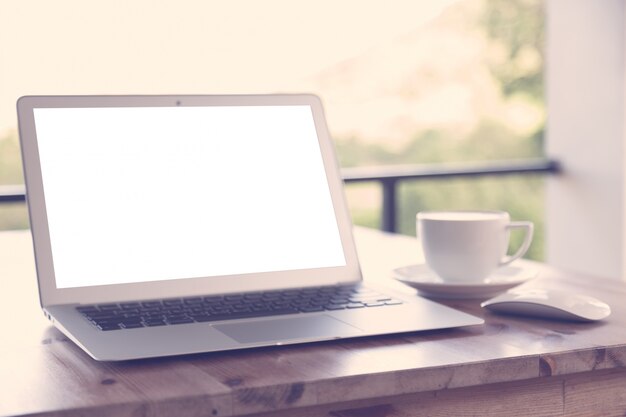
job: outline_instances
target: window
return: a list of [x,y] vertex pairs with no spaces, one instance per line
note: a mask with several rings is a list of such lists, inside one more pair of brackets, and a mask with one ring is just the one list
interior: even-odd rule
[[[425,2],[406,0],[361,2],[357,0],[302,2],[284,0],[212,2],[197,0],[184,3],[118,0],[106,2],[15,0],[0,4],[0,138],[0,184],[21,183],[14,107],[17,97],[27,94],[122,94],[314,92],[322,98],[343,167],[512,159],[542,156],[545,113],[543,94],[543,2],[539,0],[441,0]],[[440,208],[497,208],[511,211],[514,218],[535,220],[537,235],[530,256],[542,258],[543,180],[534,178],[428,181],[401,185],[399,232],[414,235],[414,215],[417,210]],[[376,184],[348,185],[347,192],[355,223],[377,227],[380,220],[380,190]],[[28,227],[23,205],[6,206],[0,208],[0,228]]]

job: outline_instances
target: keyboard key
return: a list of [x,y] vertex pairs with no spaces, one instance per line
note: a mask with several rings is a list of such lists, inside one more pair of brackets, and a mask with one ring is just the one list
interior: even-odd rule
[[324,306],[325,309],[330,311],[337,310],[342,310],[346,308],[346,306],[345,305],[337,304],[331,304]]
[[161,307],[162,305],[163,304],[159,301],[146,301],[148,302],[143,302],[141,303],[143,307]]
[[241,294],[235,294],[233,295],[228,295],[223,298],[227,301],[239,301],[243,299],[245,297]]
[[98,324],[97,326],[100,330],[105,331],[118,330],[120,329],[119,325],[115,324]]
[[367,307],[372,307],[383,306],[386,304],[383,302],[367,302],[369,303],[365,303],[366,308]]
[[189,318],[180,318],[178,319],[169,319],[168,322],[170,324],[180,324],[193,323],[194,321],[193,319]]
[[321,306],[314,306],[302,307],[298,309],[302,312],[315,312],[324,311],[324,307],[320,305]]
[[97,324],[119,324],[122,320],[122,318],[115,317],[111,318],[103,318],[91,320]]
[[122,326],[127,329],[138,328],[144,327],[142,326],[144,325],[140,322],[134,322],[132,323],[123,323]]
[[145,309],[143,310],[142,311],[142,315],[145,316],[163,316],[163,311],[156,309]]
[[165,317],[168,322],[174,321],[187,318],[187,316],[183,314],[178,314],[174,315],[166,315]]
[[144,325],[148,327],[163,326],[167,324],[165,321],[161,320],[146,320],[148,321],[144,321]]
[[183,299],[184,304],[189,305],[199,304],[203,302],[203,301],[202,297],[193,297],[191,298],[187,298]]
[[266,300],[277,300],[282,298],[282,296],[278,293],[267,293],[263,295],[263,299]]
[[224,313],[210,314],[209,316],[209,320],[206,321],[214,321],[231,320],[241,318],[245,318],[254,317],[255,315],[254,313],[248,312],[246,313],[239,313],[235,314],[229,313]]
[[110,311],[106,311],[102,312],[98,311],[99,312],[90,313],[86,315],[91,319],[97,320],[104,319],[111,319],[117,317],[117,316],[114,312]]
[[194,321],[201,322],[211,321],[211,317],[207,314],[196,314],[198,315],[194,315],[190,316]]
[[247,300],[257,300],[262,299],[263,295],[260,293],[251,293],[253,294],[248,294],[244,296],[244,299]]
[[290,314],[295,314],[299,311],[290,309],[288,310],[270,310],[262,312],[247,312],[227,314],[219,314],[210,316],[211,320],[216,321],[227,320],[231,320],[245,318],[258,317],[262,317],[279,315]]

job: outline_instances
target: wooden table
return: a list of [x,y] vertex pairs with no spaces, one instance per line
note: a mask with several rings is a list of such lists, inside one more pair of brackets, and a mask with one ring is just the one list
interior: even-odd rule
[[[484,317],[487,324],[459,329],[212,354],[119,363],[96,363],[48,323],[39,309],[30,238],[27,232],[0,232],[0,277],[2,284],[0,316],[3,331],[0,346],[0,415],[77,416],[224,416],[234,415],[368,417],[459,415],[623,416],[626,412],[626,283],[563,272],[543,265],[533,265],[541,269],[539,277],[524,286],[571,289],[598,297],[610,304],[614,313],[602,323],[581,324],[500,316],[481,311],[479,300],[446,302],[449,306]],[[414,239],[357,228],[357,241],[366,279],[380,279],[400,290],[414,292],[389,278],[392,268],[420,261],[422,256]]]

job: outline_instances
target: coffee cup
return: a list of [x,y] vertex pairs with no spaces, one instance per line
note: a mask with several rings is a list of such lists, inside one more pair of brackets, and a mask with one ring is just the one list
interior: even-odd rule
[[[504,211],[428,211],[417,213],[417,235],[421,243],[428,267],[446,282],[470,282],[482,281],[500,267],[507,265],[524,255],[531,244],[533,233],[533,223],[528,221],[511,221],[508,213]],[[514,254],[507,255],[511,229],[522,229],[525,233],[523,242]]]

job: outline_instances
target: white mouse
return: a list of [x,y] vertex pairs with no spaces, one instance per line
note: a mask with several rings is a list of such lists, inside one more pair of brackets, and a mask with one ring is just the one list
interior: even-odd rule
[[552,319],[589,322],[604,319],[610,315],[611,309],[607,304],[593,297],[556,290],[532,289],[518,289],[502,294],[483,302],[481,306],[495,312],[531,316]]

